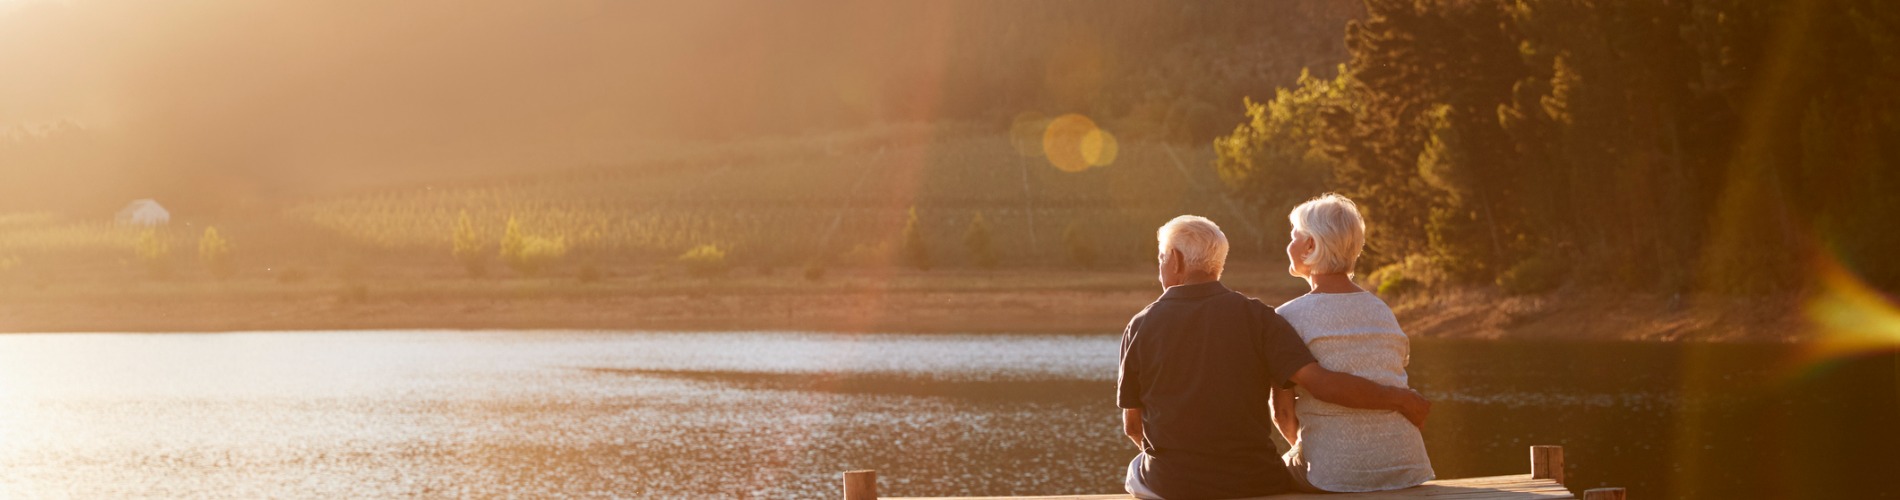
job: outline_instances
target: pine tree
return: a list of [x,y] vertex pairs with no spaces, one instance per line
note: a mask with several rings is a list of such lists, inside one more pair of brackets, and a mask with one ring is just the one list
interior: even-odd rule
[[480,277],[485,275],[487,258],[486,249],[486,244],[481,238],[468,213],[464,210],[460,213],[457,224],[452,237],[452,255],[466,270],[471,277]]
[[213,276],[219,279],[225,279],[230,277],[234,270],[230,260],[230,243],[220,235],[215,227],[208,226],[200,238],[198,250],[200,261]]
[[1065,229],[1063,233],[1063,240],[1068,248],[1071,259],[1086,269],[1093,269],[1099,260],[1099,255],[1092,240],[1078,222],[1071,222]]
[[985,269],[992,269],[996,267],[999,260],[993,248],[992,233],[982,213],[978,212],[973,218],[964,236],[964,242],[974,264]]
[[909,208],[907,220],[902,233],[902,256],[907,264],[919,270],[926,271],[931,270],[932,262],[926,242],[923,236],[915,206]]
[[135,247],[135,254],[142,265],[146,267],[149,273],[155,277],[164,277],[170,274],[170,242],[160,234],[156,228],[148,228],[141,235]]

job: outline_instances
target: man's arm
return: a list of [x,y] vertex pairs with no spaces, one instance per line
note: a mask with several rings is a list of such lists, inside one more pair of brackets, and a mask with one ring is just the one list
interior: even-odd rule
[[1295,413],[1295,395],[1293,389],[1272,388],[1271,405],[1272,417],[1276,426],[1289,445],[1296,442],[1299,425],[1298,418]]
[[1143,449],[1144,431],[1142,422],[1141,409],[1135,408],[1123,409],[1123,423],[1125,435],[1130,438],[1139,449]]
[[1384,386],[1353,375],[1326,370],[1317,363],[1308,363],[1297,370],[1291,378],[1294,383],[1306,387],[1308,391],[1321,400],[1353,408],[1398,411],[1416,426],[1422,428],[1430,411],[1431,403],[1415,392],[1408,389]]

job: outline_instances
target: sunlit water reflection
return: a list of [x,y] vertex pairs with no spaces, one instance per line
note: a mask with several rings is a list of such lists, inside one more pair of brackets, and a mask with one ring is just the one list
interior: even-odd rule
[[[838,471],[878,468],[886,494],[913,495],[1100,493],[1114,491],[1128,454],[1111,400],[1117,341],[1113,335],[853,335],[792,333],[375,332],[0,336],[0,492],[21,497],[685,497],[829,498],[837,496]],[[1576,485],[1617,484],[1654,497],[1710,497],[1742,491],[1801,492],[1814,474],[1823,479],[1893,464],[1861,453],[1891,443],[1896,379],[1891,356],[1863,363],[1866,373],[1791,383],[1777,363],[1790,349],[1776,346],[1707,349],[1637,344],[1519,344],[1419,341],[1412,370],[1415,384],[1440,403],[1426,436],[1437,470],[1447,477],[1523,473],[1525,445],[1566,444]],[[1781,459],[1755,460],[1762,453],[1793,454],[1836,466],[1819,472],[1788,470]],[[1832,408],[1854,393],[1853,407]]]

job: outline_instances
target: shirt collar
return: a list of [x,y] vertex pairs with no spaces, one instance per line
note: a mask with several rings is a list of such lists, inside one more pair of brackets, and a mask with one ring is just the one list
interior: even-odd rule
[[1197,299],[1210,297],[1231,291],[1218,281],[1211,281],[1202,283],[1170,287],[1165,290],[1159,300],[1178,299]]

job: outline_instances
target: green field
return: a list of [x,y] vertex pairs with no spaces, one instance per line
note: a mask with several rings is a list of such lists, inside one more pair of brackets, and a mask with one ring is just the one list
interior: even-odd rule
[[[914,207],[932,268],[975,268],[964,236],[977,213],[987,221],[1000,268],[1079,268],[1087,265],[1125,267],[1151,258],[1154,228],[1177,214],[1205,214],[1224,224],[1236,244],[1236,259],[1272,259],[1278,218],[1242,217],[1212,169],[1209,149],[1148,141],[1122,142],[1113,163],[1079,172],[1062,171],[1041,157],[1022,154],[1005,126],[961,125],[890,127],[870,131],[686,146],[621,165],[550,168],[540,174],[399,185],[270,203],[218,217],[179,212],[156,236],[169,247],[163,263],[178,278],[204,273],[196,255],[201,228],[214,225],[232,245],[237,276],[255,278],[284,272],[377,274],[379,269],[455,267],[450,244],[460,214],[467,213],[488,254],[495,252],[510,217],[527,236],[563,241],[568,251],[546,273],[569,276],[582,267],[673,267],[677,256],[701,244],[725,250],[731,268],[809,267],[850,268],[906,265],[899,255],[908,212]],[[143,230],[67,214],[39,213],[0,215],[0,255],[41,274],[141,274],[151,265],[137,253]]]

